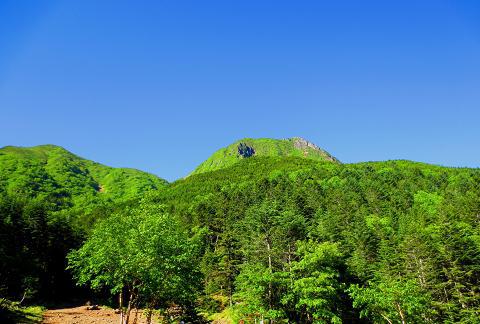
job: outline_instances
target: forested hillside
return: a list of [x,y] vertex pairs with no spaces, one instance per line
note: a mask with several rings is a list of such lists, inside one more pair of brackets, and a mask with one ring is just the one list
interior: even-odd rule
[[[29,148],[17,147],[3,147],[0,152],[0,297],[27,302],[56,300],[68,298],[75,286],[70,273],[66,271],[66,255],[71,249],[79,247],[92,227],[93,223],[150,191],[160,189],[166,186],[167,182],[151,174],[131,169],[111,168],[79,157],[58,146],[43,145]],[[2,312],[0,308],[0,323],[2,320]]]
[[114,201],[133,198],[146,191],[161,188],[166,185],[166,181],[148,173],[132,169],[122,168],[111,168],[92,161],[81,158],[60,147],[52,145],[43,145],[29,148],[8,146],[0,149],[0,191],[21,195],[25,197],[35,197],[39,195],[46,195],[60,197],[65,197],[71,199],[73,204],[83,208],[89,205],[97,198]]
[[233,318],[254,320],[264,318],[294,322],[350,322],[355,321],[403,323],[437,322],[457,322],[474,323],[479,321],[480,301],[480,170],[448,168],[406,161],[395,161],[344,165],[293,158],[256,158],[244,160],[230,168],[188,178],[174,183],[159,195],[160,201],[169,206],[170,212],[192,226],[207,228],[205,253],[200,264],[205,280],[200,306],[205,312]]
[[[59,170],[43,153],[27,152],[36,156],[35,161],[8,153],[0,157],[2,164],[1,236],[0,255],[4,262],[0,270],[3,279],[0,295],[17,301],[25,295],[34,303],[48,289],[62,288],[63,293],[74,292],[65,288],[74,280],[84,287],[110,294],[113,308],[122,302],[124,321],[133,309],[162,310],[172,319],[196,322],[215,321],[256,323],[260,320],[279,323],[349,323],[353,322],[398,323],[479,323],[480,316],[480,169],[450,168],[407,161],[396,161],[343,164],[327,159],[311,159],[304,156],[235,156],[235,162],[212,171],[202,171],[168,185],[152,176],[136,173],[138,177],[122,177],[119,187],[113,188],[114,182],[108,182],[108,172],[102,173],[90,162],[68,155],[59,161],[76,161],[79,170],[61,180],[50,170]],[[110,195],[109,204],[96,203],[104,193]],[[89,199],[95,202],[91,210],[81,203]],[[241,143],[253,147],[244,140],[233,144],[237,152]],[[6,174],[3,170],[6,161],[12,166]],[[73,208],[76,204],[85,206],[84,211]],[[241,154],[249,149],[241,145]],[[65,152],[55,147],[54,152]]]

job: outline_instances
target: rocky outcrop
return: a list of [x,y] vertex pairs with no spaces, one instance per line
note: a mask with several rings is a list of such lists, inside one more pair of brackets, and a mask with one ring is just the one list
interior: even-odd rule
[[247,158],[252,156],[256,153],[255,152],[254,148],[249,146],[245,143],[244,144],[243,142],[238,144],[238,154],[244,158]]
[[294,137],[293,139],[292,137],[293,144],[296,149],[304,150],[304,152],[306,156],[308,153],[308,151],[305,151],[308,148],[321,152],[325,157],[326,160],[334,162],[338,162],[338,160],[322,149],[313,143],[306,140],[306,139],[299,137]]
[[316,145],[308,141],[303,138],[299,137],[294,137],[293,139],[292,137],[293,143],[295,148],[300,149],[304,149],[308,147],[319,151],[323,151],[321,148]]

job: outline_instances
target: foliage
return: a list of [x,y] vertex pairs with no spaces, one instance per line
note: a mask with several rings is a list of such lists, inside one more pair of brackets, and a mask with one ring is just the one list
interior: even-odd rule
[[[45,165],[45,159],[14,157],[21,162],[0,174],[0,183],[4,190],[0,205],[2,242],[0,252],[11,269],[18,269],[18,276],[4,267],[0,269],[8,278],[2,292],[20,298],[25,292],[42,289],[43,277],[31,274],[46,272],[52,259],[61,264],[65,254],[52,251],[55,233],[69,242],[59,246],[71,248],[80,243],[75,238],[88,237],[84,245],[70,256],[70,262],[80,283],[87,282],[95,287],[106,286],[127,296],[138,295],[141,303],[153,302],[159,308],[172,301],[211,318],[228,318],[253,322],[260,319],[282,322],[376,322],[475,323],[480,321],[480,169],[449,168],[407,161],[394,161],[345,164],[303,158],[292,153],[289,142],[253,141],[241,140],[257,152],[253,158],[237,158],[237,145],[220,153],[189,177],[161,187],[141,186],[130,195],[129,180],[114,194],[97,191],[98,176],[74,180],[75,171],[58,183]],[[29,239],[30,233],[43,246],[38,250]],[[149,197],[140,202],[128,198],[148,193]],[[19,262],[25,257],[33,260],[26,268]],[[39,152],[26,150],[18,154],[38,156]],[[12,244],[18,237],[22,250]],[[224,164],[212,164],[213,159]],[[92,194],[86,192],[93,186]]]
[[45,301],[53,299],[60,299],[77,292],[69,272],[65,270],[67,264],[65,258],[69,250],[79,246],[96,220],[106,218],[109,214],[122,209],[131,204],[140,196],[150,191],[165,187],[166,182],[152,175],[135,170],[110,168],[78,157],[60,147],[49,145],[43,145],[30,148],[6,147],[0,149],[0,259],[0,295],[14,300],[30,300]]
[[121,294],[125,289],[129,298],[129,308],[140,303],[149,307],[174,303],[182,305],[192,304],[195,299],[200,277],[195,265],[200,251],[199,247],[198,236],[189,237],[188,233],[175,218],[165,213],[161,206],[141,202],[137,207],[112,215],[106,219],[97,223],[90,236],[81,248],[69,254],[69,266],[73,271],[79,284],[90,284],[94,289],[106,286],[115,294]]
[[31,306],[25,307],[16,302],[12,302],[4,298],[0,298],[0,322],[5,324],[10,323],[41,323],[43,318],[42,315],[44,308],[40,306]]
[[[279,140],[264,138],[259,139],[245,138],[217,151],[210,157],[196,168],[191,175],[209,172],[229,167],[233,165],[246,156],[250,156],[254,154],[254,157],[298,157],[320,161],[328,161],[339,162],[327,152],[317,147],[310,146],[300,147],[295,143],[305,140],[298,138],[294,138]],[[245,149],[249,154],[241,154]]]
[[[262,319],[289,320],[293,322],[372,321],[413,322],[477,322],[480,314],[480,261],[479,257],[480,173],[479,169],[454,169],[406,161],[392,161],[346,165],[295,158],[257,158],[241,159],[230,167],[211,172],[198,174],[176,182],[157,194],[157,199],[187,224],[208,228],[207,251],[201,263],[206,282],[202,304],[212,312],[221,312],[226,308],[233,308],[246,320]],[[210,307],[209,300],[220,300],[219,295],[232,302]],[[335,247],[331,258],[321,250],[328,247]]]
[[377,322],[386,321],[390,323],[425,322],[432,322],[430,311],[428,307],[429,303],[428,295],[425,295],[418,283],[414,280],[405,280],[399,279],[387,279],[369,282],[367,287],[361,287],[353,284],[350,288],[351,295],[354,301],[354,307],[362,308],[361,316],[369,318]]
[[42,196],[56,197],[59,204],[82,211],[89,210],[103,201],[119,202],[135,198],[148,191],[162,188],[166,185],[166,181],[147,173],[131,169],[108,167],[79,157],[58,146],[50,145],[42,145],[29,148],[25,148],[9,146],[0,149],[0,190],[9,194],[32,198]]
[[339,304],[339,297],[341,293],[342,286],[340,282],[340,273],[339,268],[342,256],[338,244],[329,242],[319,243],[311,241],[304,242],[300,241],[297,244],[297,253],[299,260],[292,263],[292,291],[295,296],[295,307],[305,314],[307,318],[303,321],[322,321],[336,323],[342,322],[335,305]]
[[52,201],[37,198],[28,200],[15,196],[0,194],[0,257],[2,261],[0,265],[0,294],[6,298],[28,300],[35,298],[49,299],[55,296],[60,298],[65,296],[69,287],[73,287],[70,276],[65,270],[66,265],[65,257],[70,248],[80,244],[80,236],[70,225],[63,220],[52,216]]

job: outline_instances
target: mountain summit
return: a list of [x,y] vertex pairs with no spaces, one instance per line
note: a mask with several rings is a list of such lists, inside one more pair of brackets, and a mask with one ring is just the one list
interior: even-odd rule
[[228,146],[217,151],[193,171],[191,175],[212,171],[228,167],[236,163],[240,160],[257,156],[262,157],[298,157],[315,160],[339,163],[337,159],[323,149],[301,137],[295,137],[287,139],[275,139],[263,138],[257,139],[247,138],[239,140]]

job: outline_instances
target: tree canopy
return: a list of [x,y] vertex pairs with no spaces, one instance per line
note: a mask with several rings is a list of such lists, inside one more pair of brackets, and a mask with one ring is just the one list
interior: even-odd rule
[[[19,300],[23,295],[46,296],[50,288],[71,282],[72,271],[76,282],[95,288],[108,288],[112,296],[122,296],[124,306],[166,309],[174,305],[183,309],[185,318],[194,316],[207,320],[330,323],[346,322],[427,323],[476,323],[480,321],[480,169],[450,168],[406,161],[342,164],[291,157],[258,157],[252,156],[218,170],[196,174],[164,186],[160,190],[142,189],[138,195],[106,200],[99,193],[92,196],[92,205],[85,199],[86,208],[70,208],[79,202],[74,190],[64,197],[55,189],[35,188],[34,183],[48,184],[41,172],[35,176],[45,180],[38,182],[31,173],[1,183],[25,182],[35,194],[28,195],[2,187],[0,198],[0,254],[5,261],[0,267],[2,296]],[[67,252],[73,249],[68,258],[70,269],[65,271]]]

